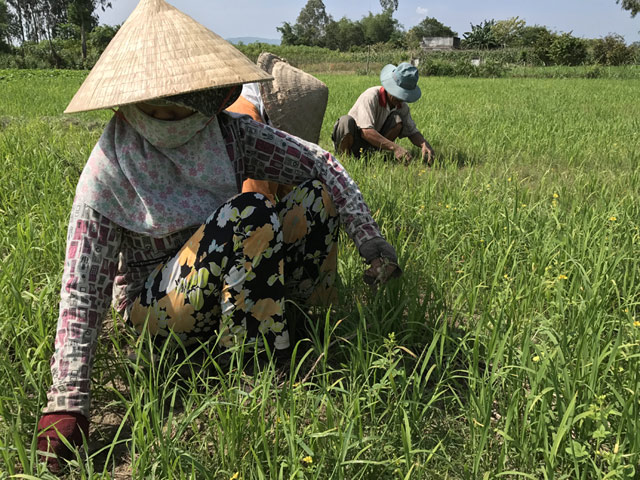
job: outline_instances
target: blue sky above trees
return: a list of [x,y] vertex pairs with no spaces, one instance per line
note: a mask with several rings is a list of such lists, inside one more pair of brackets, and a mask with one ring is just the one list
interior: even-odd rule
[[[478,24],[487,19],[502,20],[517,16],[525,20],[528,25],[543,25],[554,31],[568,32],[572,31],[575,36],[587,38],[600,38],[612,33],[621,34],[628,43],[640,41],[640,15],[634,19],[613,0],[540,0],[533,2],[529,0],[491,0],[487,1],[467,0],[449,1],[399,0],[399,7],[394,16],[407,30],[414,26],[427,16],[434,17],[460,34],[470,30],[470,23]],[[167,0],[172,4],[223,37],[258,37],[278,39],[280,35],[276,28],[284,22],[294,23],[306,0],[235,0],[228,2],[204,2],[197,0]],[[337,20],[345,16],[352,20],[358,20],[370,12],[377,13],[381,12],[379,0],[324,0],[327,13]],[[122,23],[137,4],[138,0],[113,0],[113,7],[100,15],[100,22],[112,25]]]

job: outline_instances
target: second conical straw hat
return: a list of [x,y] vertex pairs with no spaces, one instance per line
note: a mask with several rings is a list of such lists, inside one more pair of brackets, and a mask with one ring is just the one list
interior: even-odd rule
[[262,97],[266,111],[273,125],[278,128],[313,143],[318,142],[328,99],[328,88],[323,82],[311,75],[291,65],[283,59],[269,52],[262,52],[257,60],[257,66],[275,77],[273,82],[263,83],[261,87]]
[[107,108],[211,88],[270,80],[271,76],[259,68],[228,42],[163,0],[142,0],[111,41],[64,112],[69,113]]

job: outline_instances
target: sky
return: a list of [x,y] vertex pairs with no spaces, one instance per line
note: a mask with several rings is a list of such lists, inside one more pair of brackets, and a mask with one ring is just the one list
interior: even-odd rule
[[[407,31],[427,16],[434,17],[457,32],[461,36],[470,29],[470,24],[480,24],[486,19],[504,20],[517,16],[525,20],[527,25],[543,25],[556,32],[572,32],[576,36],[586,38],[598,38],[614,33],[622,35],[628,43],[640,41],[640,14],[634,19],[613,0],[490,0],[486,1],[468,0],[449,1],[399,0],[399,7],[394,16]],[[281,34],[275,29],[284,22],[295,23],[297,16],[308,0],[234,0],[222,2],[215,0],[167,0],[173,5],[224,38],[245,37],[259,37],[269,39],[279,39]],[[352,20],[358,20],[370,13],[381,13],[380,0],[324,0],[326,12],[336,20],[346,16]],[[114,25],[123,23],[137,4],[139,0],[112,0],[113,8],[100,13],[100,23]]]

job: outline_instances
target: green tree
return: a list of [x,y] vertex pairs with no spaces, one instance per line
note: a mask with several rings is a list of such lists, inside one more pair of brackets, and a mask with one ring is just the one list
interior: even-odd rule
[[392,13],[398,9],[398,0],[380,0],[380,4],[383,10],[383,12],[390,12]]
[[623,9],[630,11],[631,16],[634,17],[640,12],[640,0],[616,0],[616,3],[621,4]]
[[50,61],[54,67],[58,67],[62,66],[62,60],[56,50],[53,40],[57,35],[60,27],[67,22],[67,4],[66,0],[14,0],[14,4],[18,6],[23,12],[22,19],[27,40],[37,42],[46,41],[49,49]]
[[300,41],[294,30],[294,26],[292,26],[289,22],[285,22],[279,27],[275,29],[281,33],[281,45],[299,45]]
[[365,37],[363,28],[361,22],[354,22],[344,17],[338,21],[330,22],[326,29],[325,44],[326,47],[334,50],[348,51],[354,46],[361,46],[365,44]]
[[559,65],[566,65],[573,66],[582,64],[587,58],[587,53],[586,42],[582,39],[575,37],[570,33],[564,33],[556,37],[549,48],[549,55],[552,61]]
[[111,7],[111,3],[106,0],[70,0],[68,4],[68,19],[70,23],[79,27],[80,33],[82,58],[84,63],[87,57],[87,34],[95,28],[98,24],[98,18],[95,12],[99,6],[104,11],[106,7]]
[[5,0],[0,0],[0,52],[9,51],[12,39],[16,37],[17,29],[16,17],[13,14],[9,9]]
[[492,28],[493,35],[497,43],[503,47],[508,47],[513,46],[517,43],[520,36],[526,25],[525,21],[517,16],[509,19],[496,21]]
[[70,23],[81,27],[83,23],[92,27],[98,24],[94,12],[101,7],[103,11],[112,5],[109,0],[6,0],[11,13],[16,19],[15,34],[20,43],[27,41],[39,42],[44,39],[51,39],[57,37],[60,30],[69,31],[65,24]]
[[106,8],[111,6],[108,0],[1,0],[9,6],[9,14],[15,19],[11,35],[21,46],[28,42],[39,43],[45,41],[48,48],[49,57],[48,61],[51,66],[61,67],[67,64],[69,55],[65,55],[66,60],[62,58],[57,50],[61,44],[54,41],[58,38],[66,39],[75,38],[82,38],[82,58],[86,59],[86,34],[97,25],[97,18],[94,13],[98,7]]
[[604,65],[622,65],[633,62],[633,49],[627,46],[622,36],[614,34],[611,34],[603,38],[594,40],[592,41],[594,62]]
[[391,12],[387,12],[375,15],[370,12],[368,16],[363,17],[360,21],[364,33],[365,43],[369,45],[379,43],[398,42],[403,37],[403,33],[397,20],[393,19]]
[[464,48],[489,49],[493,49],[499,47],[499,43],[497,42],[492,30],[495,24],[495,20],[484,20],[483,23],[476,25],[471,24],[471,31],[463,33],[463,43]]
[[407,45],[411,48],[417,48],[424,37],[453,37],[458,36],[456,32],[433,17],[427,17],[417,25],[413,27],[407,32],[406,37]]
[[31,41],[38,42],[43,34],[43,23],[41,18],[41,13],[42,7],[39,1],[35,0],[8,0],[7,4],[17,19],[18,29],[18,39],[21,44],[27,41]]
[[526,26],[522,28],[515,42],[515,46],[528,47],[535,47],[541,44],[545,44],[545,48],[549,47],[552,41],[553,34],[544,26],[534,25],[536,26]]
[[89,36],[88,41],[89,47],[97,50],[101,53],[107,46],[113,38],[119,29],[119,26],[104,25],[100,25],[93,29]]
[[327,26],[330,22],[331,18],[326,12],[325,6],[322,0],[309,0],[300,12],[297,18],[296,23],[292,28],[293,32],[297,38],[298,44],[313,46],[323,46]]

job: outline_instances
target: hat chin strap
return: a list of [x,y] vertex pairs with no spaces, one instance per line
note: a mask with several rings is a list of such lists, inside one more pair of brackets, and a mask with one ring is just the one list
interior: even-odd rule
[[234,85],[229,89],[228,93],[222,102],[220,107],[218,111],[217,110],[216,115],[220,113],[231,104],[234,102],[230,100],[236,92],[238,85]]

